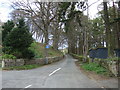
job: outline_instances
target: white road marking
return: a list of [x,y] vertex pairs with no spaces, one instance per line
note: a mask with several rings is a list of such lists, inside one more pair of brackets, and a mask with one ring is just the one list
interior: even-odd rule
[[24,88],[28,88],[32,86],[33,85],[29,85]]
[[49,76],[53,75],[53,74],[61,69],[62,68],[59,68],[57,69],[51,73],[50,72]]

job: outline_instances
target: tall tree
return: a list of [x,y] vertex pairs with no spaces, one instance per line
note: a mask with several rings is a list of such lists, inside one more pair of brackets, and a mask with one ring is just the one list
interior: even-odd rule
[[118,44],[118,48],[120,48],[120,0],[118,3],[118,11],[117,9],[118,13],[118,17],[117,22],[118,20],[117,24],[118,26],[117,33],[117,38]]
[[10,51],[6,53],[11,54],[15,55],[17,58],[30,58],[34,57],[30,55],[32,55],[32,52],[28,50],[28,49],[33,41],[32,35],[29,31],[27,26],[26,25],[24,21],[24,19],[20,19],[17,25],[18,26],[14,28],[9,34],[6,38],[4,42],[5,42],[5,46],[8,47],[9,47]]
[[112,47],[111,49],[111,34],[110,23],[109,19],[108,10],[107,2],[103,2],[104,10],[104,19],[105,23],[106,35],[107,43],[108,51],[108,55],[111,56],[112,56],[111,51]]
[[105,34],[104,30],[105,32],[104,27],[104,22],[102,18],[100,17],[98,17],[92,20],[90,20],[91,27],[90,25],[91,32],[88,34],[90,34],[89,39],[89,48],[94,48],[101,47],[105,47],[105,42],[106,42],[105,38]]
[[[67,37],[68,39],[68,52],[70,53],[81,54],[85,56],[86,57],[87,57],[88,47],[88,26],[87,28],[88,21],[88,17],[83,15],[83,11],[86,9],[87,5],[87,3],[85,2],[65,2],[61,4],[60,17],[60,21],[62,21],[64,23]],[[87,23],[85,24],[86,23],[83,24],[81,23],[85,21]],[[76,5],[78,9],[77,11],[75,7],[76,7]],[[83,60],[86,61],[86,60],[87,59]]]
[[[18,1],[19,2],[14,2],[13,5],[13,7],[20,11],[24,11],[26,13],[27,17],[28,18],[32,21],[34,25],[36,25],[38,29],[35,32],[39,35],[38,33],[42,31],[43,33],[43,35],[45,39],[45,43],[48,44],[49,42],[49,33],[51,22],[54,21],[55,16],[56,18],[57,12],[56,13],[57,8],[56,10],[57,6],[56,7],[57,3],[47,2],[40,2],[37,0],[36,0],[33,2],[27,0],[23,2],[22,3]],[[34,4],[34,8],[33,6]]]
[[4,46],[4,41],[7,36],[11,31],[14,27],[14,22],[13,21],[9,21],[9,20],[5,23],[4,24],[2,27],[3,28],[2,33],[2,38],[3,44]]

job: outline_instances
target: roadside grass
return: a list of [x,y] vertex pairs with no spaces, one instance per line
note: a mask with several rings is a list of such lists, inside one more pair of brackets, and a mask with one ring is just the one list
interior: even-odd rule
[[[45,45],[41,43],[35,42],[33,43],[32,43],[30,48],[29,49],[33,51],[35,54],[35,58],[44,58],[45,56]],[[61,56],[62,54],[60,51],[56,50],[54,50],[51,46],[48,50],[47,48],[48,56],[48,57]]]
[[50,57],[59,56],[63,55],[63,53],[57,50],[53,50],[51,47],[48,51],[48,56]]
[[111,76],[113,75],[109,72],[111,71],[109,71],[103,67],[96,63],[82,63],[82,66],[81,67],[85,70],[91,71],[96,73],[97,74],[101,74],[107,76]]
[[19,66],[7,67],[1,69],[3,70],[27,70],[37,68],[43,66],[41,65],[34,64],[32,65],[27,65]]
[[[94,73],[99,74],[101,74],[102,75],[111,77],[114,76],[109,70],[98,64],[94,62],[89,62],[90,60],[91,59],[87,57],[87,62],[83,62],[84,56],[82,56],[75,54],[70,54],[75,58],[79,60],[77,62],[81,68],[86,71],[96,72]],[[116,58],[112,58],[112,60],[118,60],[118,58],[114,57]],[[94,59],[97,60],[99,59]]]

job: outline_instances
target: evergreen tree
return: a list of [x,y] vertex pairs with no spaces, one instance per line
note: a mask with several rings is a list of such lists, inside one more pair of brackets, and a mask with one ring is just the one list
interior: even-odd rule
[[7,47],[11,47],[9,48],[10,50],[9,54],[10,53],[11,53],[17,57],[18,58],[32,58],[34,56],[32,52],[29,50],[28,49],[33,41],[32,35],[30,33],[28,28],[25,24],[24,19],[20,19],[17,25],[18,26],[14,28],[7,37],[7,39],[5,41]]
[[5,23],[4,24],[2,27],[3,31],[2,29],[2,38],[3,46],[5,46],[5,43],[4,42],[7,36],[11,31],[14,27],[14,25],[13,21],[9,21],[9,20]]

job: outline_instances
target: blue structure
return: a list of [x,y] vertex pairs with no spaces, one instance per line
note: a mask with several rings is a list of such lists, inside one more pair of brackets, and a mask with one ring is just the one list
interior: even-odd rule
[[97,48],[96,51],[97,49],[96,58],[106,59],[108,56],[108,49],[106,48]]
[[108,57],[108,49],[106,48],[96,48],[98,49],[93,49],[89,50],[89,54],[90,58],[94,58],[92,59],[96,58],[105,59]]
[[47,49],[51,47],[48,45],[47,44],[45,48],[47,48]]
[[96,49],[91,49],[90,48],[89,53],[90,58],[96,58]]
[[116,56],[116,57],[120,57],[120,49],[114,49]]

